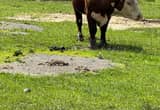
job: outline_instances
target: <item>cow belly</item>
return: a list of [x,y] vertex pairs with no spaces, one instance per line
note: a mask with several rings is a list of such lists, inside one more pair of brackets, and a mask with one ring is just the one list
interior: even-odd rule
[[100,27],[101,27],[107,23],[108,19],[107,15],[102,16],[101,13],[97,13],[93,11],[91,14],[91,17],[97,22],[98,22]]
[[81,13],[85,13],[85,4],[84,0],[72,0],[73,6],[75,11],[77,11]]

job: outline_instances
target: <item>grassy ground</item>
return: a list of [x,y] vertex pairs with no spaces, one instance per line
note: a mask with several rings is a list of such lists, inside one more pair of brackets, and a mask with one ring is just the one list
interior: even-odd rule
[[65,2],[60,1],[52,2],[51,1],[47,2],[38,2],[34,1],[20,0],[0,0],[0,17],[9,16],[13,16],[18,14],[22,14],[26,13],[31,14],[50,13],[61,13],[59,12],[68,13],[73,13],[72,8],[71,2],[63,1]]
[[[30,14],[45,13],[53,13],[57,12],[68,13],[73,13],[72,6],[70,1],[61,1],[56,0],[53,2],[52,0],[47,2],[37,2],[34,0],[0,0],[0,17],[9,16],[13,16],[17,14],[22,14],[26,13]],[[140,0],[140,5],[142,12],[144,16],[144,17],[149,18],[160,18],[160,14],[157,12],[160,12],[160,1],[158,0]]]
[[149,18],[155,18],[160,19],[160,14],[157,12],[160,12],[160,1],[158,0],[140,0],[140,5],[142,12],[144,16],[144,17]]
[[[64,75],[53,77],[54,76],[35,77],[20,75],[15,75],[0,73],[0,109],[5,110],[71,110],[102,110],[160,110],[160,60],[160,28],[154,29],[131,29],[120,31],[109,30],[107,34],[107,39],[109,44],[108,48],[99,50],[74,50],[70,49],[64,53],[56,52],[59,54],[65,54],[95,57],[100,51],[106,59],[110,59],[114,62],[122,64],[121,66],[116,68],[97,72],[97,74],[87,73],[68,75]],[[86,24],[83,29],[85,37],[85,41],[82,43],[76,41],[76,24],[69,22],[53,23],[24,22],[26,23],[39,25],[45,29],[41,32],[36,32],[28,30],[22,30],[31,33],[25,36],[21,35],[13,35],[6,31],[0,30],[0,62],[3,63],[9,55],[11,60],[18,58],[12,56],[14,51],[19,49],[25,52],[26,55],[31,48],[37,53],[44,53],[55,54],[55,52],[49,52],[48,47],[53,45],[58,46],[64,46],[69,48],[88,47],[88,30]],[[0,17],[8,16],[26,12],[27,13],[33,13],[41,12],[45,13],[58,12],[60,8],[66,6],[68,11],[72,13],[70,6],[70,2],[55,2],[51,3],[45,2],[45,4],[34,2],[29,2],[13,1],[9,4],[8,0],[0,0]],[[23,93],[23,88],[31,88],[31,93]],[[146,16],[155,18],[155,16],[159,17],[160,15],[155,15],[145,14]],[[146,9],[143,7],[145,13],[147,13]],[[67,11],[62,9],[61,11],[65,12]],[[43,10],[44,7],[47,10]]]

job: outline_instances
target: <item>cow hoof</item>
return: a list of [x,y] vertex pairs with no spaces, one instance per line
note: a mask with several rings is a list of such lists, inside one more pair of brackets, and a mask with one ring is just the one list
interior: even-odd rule
[[95,38],[94,40],[90,40],[90,48],[93,49],[97,49],[96,42]]
[[79,37],[79,41],[84,41],[84,38],[83,37]]
[[84,41],[84,39],[83,35],[78,33],[77,37],[78,39],[78,41]]
[[97,46],[90,45],[89,48],[93,50],[96,50],[97,48]]
[[103,48],[107,47],[107,43],[105,42],[101,42],[98,46],[98,48]]

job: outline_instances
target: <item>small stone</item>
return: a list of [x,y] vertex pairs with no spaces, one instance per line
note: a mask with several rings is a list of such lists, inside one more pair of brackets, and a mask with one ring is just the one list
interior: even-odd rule
[[25,88],[24,91],[26,93],[31,92],[31,89],[29,88]]

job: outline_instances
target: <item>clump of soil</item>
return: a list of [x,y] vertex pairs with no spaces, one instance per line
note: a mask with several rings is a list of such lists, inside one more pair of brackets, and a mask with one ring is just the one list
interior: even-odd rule
[[36,75],[52,75],[64,73],[72,73],[85,72],[92,71],[94,72],[98,70],[109,68],[113,67],[114,65],[111,61],[103,59],[95,58],[90,58],[67,56],[52,55],[38,54],[34,54],[32,55],[27,56],[24,58],[20,60],[24,62],[25,63],[17,62],[19,61],[0,65],[0,72],[11,73],[18,73]]
[[51,51],[57,51],[58,50],[62,52],[65,50],[66,50],[66,48],[62,46],[63,47],[54,46],[50,46],[49,49]]
[[13,55],[14,56],[18,56],[23,55],[23,52],[20,50],[16,50]]
[[51,61],[46,61],[48,62],[37,64],[39,65],[43,65],[47,64],[49,66],[68,66],[70,64],[68,63],[67,63],[61,60],[56,60],[52,59]]

